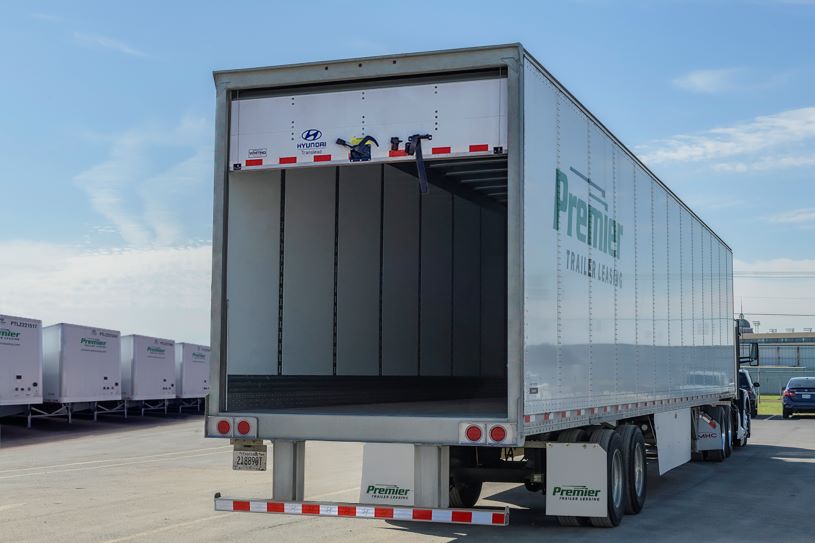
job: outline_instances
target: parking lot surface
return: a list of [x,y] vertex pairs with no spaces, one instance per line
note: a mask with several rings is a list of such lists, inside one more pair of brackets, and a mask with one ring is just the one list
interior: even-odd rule
[[[721,464],[697,463],[680,467],[660,478],[650,473],[648,501],[642,515],[626,517],[618,529],[562,528],[538,509],[544,498],[512,484],[486,484],[480,505],[510,505],[510,527],[479,527],[239,513],[214,513],[213,494],[219,491],[225,496],[258,498],[271,496],[271,472],[232,472],[229,442],[203,439],[202,418],[187,416],[179,419],[151,417],[93,422],[77,420],[70,426],[59,420],[38,420],[30,431],[15,421],[0,428],[0,542],[115,542],[136,541],[194,543],[234,541],[249,542],[328,541],[348,542],[459,541],[638,541],[680,542],[692,541],[812,541],[811,507],[815,500],[815,418],[754,420],[751,444]],[[363,448],[360,444],[308,443],[306,465],[306,496],[307,500],[357,501]]]

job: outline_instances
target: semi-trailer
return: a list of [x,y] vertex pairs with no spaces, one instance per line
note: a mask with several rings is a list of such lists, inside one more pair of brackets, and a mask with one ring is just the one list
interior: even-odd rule
[[121,394],[120,331],[64,323],[60,323],[43,328],[43,405],[30,408],[29,419],[42,417],[65,416],[70,424],[74,412],[92,410],[96,419],[98,402],[121,401]]
[[129,335],[121,337],[121,377],[123,405],[123,411],[126,416],[129,407],[139,408],[142,415],[147,411],[159,410],[167,414],[168,400],[175,399],[175,342],[172,340],[139,335]]
[[[271,498],[215,497],[215,510],[505,525],[508,509],[474,508],[484,481],[518,482],[540,495],[540,505],[566,525],[617,526],[625,513],[640,513],[647,497],[646,460],[653,455],[660,474],[696,458],[721,461],[748,438],[749,418],[744,392],[737,388],[731,248],[519,44],[215,72],[216,94],[211,387],[205,424],[206,436],[233,440],[233,469],[266,469],[266,439],[273,443]],[[365,442],[359,503],[304,502],[305,443],[311,440]]]
[[176,342],[175,347],[175,368],[176,384],[175,389],[177,400],[177,406],[180,413],[182,409],[193,407],[200,412],[201,406],[201,400],[207,397],[209,390],[209,372],[210,350],[209,346],[180,342]]
[[40,320],[32,319],[0,314],[0,416],[7,416],[25,414],[31,404],[40,404],[43,398],[42,375],[42,325]]

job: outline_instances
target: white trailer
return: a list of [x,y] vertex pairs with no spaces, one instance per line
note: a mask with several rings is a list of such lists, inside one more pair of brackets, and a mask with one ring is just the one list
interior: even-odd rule
[[209,346],[181,342],[175,344],[175,358],[176,394],[179,412],[184,408],[193,407],[200,411],[201,399],[205,398],[209,392],[210,350]]
[[121,337],[121,378],[124,412],[127,413],[128,407],[134,405],[140,409],[142,414],[147,411],[160,410],[167,414],[168,400],[176,398],[175,385],[175,342],[172,340],[139,335],[129,335]]
[[79,325],[61,323],[43,328],[43,405],[29,408],[29,421],[34,418],[65,416],[70,424],[74,412],[91,409],[96,420],[98,402],[121,401],[120,331]]
[[[515,481],[540,494],[547,511],[567,525],[617,526],[624,513],[639,513],[646,499],[646,446],[657,456],[660,474],[688,461],[697,453],[720,461],[748,437],[744,392],[737,389],[732,302],[732,250],[522,47],[513,45],[220,72],[214,73],[217,94],[212,321],[213,352],[206,435],[235,440],[235,469],[266,469],[266,439],[274,444],[272,499],[215,498],[216,510],[326,515],[504,525],[509,511],[473,509],[484,481]],[[303,503],[304,447],[308,440],[365,442],[360,504]]]
[[24,414],[30,404],[38,404],[42,402],[42,321],[32,319],[0,314],[0,416]]

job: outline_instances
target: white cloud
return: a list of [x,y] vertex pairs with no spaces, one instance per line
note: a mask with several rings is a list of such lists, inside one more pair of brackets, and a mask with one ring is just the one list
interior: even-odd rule
[[58,322],[66,322],[118,329],[125,333],[137,333],[205,344],[209,343],[211,268],[211,244],[169,248],[125,249],[102,252],[87,252],[70,246],[24,241],[0,242],[0,253],[8,256],[3,263],[3,279],[5,287],[0,292],[0,313],[41,319],[46,325]]
[[[639,147],[645,161],[650,164],[669,162],[704,161],[713,161],[727,158],[746,156],[769,152],[783,148],[788,158],[787,163],[781,162],[780,166],[795,166],[797,161],[813,156],[813,144],[815,144],[815,107],[808,107],[780,112],[776,114],[756,117],[752,120],[727,127],[714,128],[701,133],[676,135],[670,138]],[[751,163],[762,164],[761,159],[743,161],[743,167],[748,168]]]
[[121,41],[113,38],[97,34],[93,34],[78,32],[74,32],[73,36],[76,41],[85,45],[113,50],[125,54],[133,56],[143,57],[148,56],[144,52]]
[[741,76],[744,76],[744,70],[737,68],[727,68],[725,69],[707,69],[691,71],[673,80],[673,84],[681,89],[693,92],[713,94],[735,90],[739,89],[742,85]]
[[[172,245],[184,242],[184,227],[174,206],[193,190],[199,190],[209,182],[211,175],[211,146],[208,141],[209,123],[203,118],[186,118],[173,127],[155,126],[130,130],[112,139],[108,158],[76,175],[74,180],[88,195],[93,208],[111,222],[126,244],[135,247]],[[157,172],[151,169],[151,165],[161,162],[166,155],[174,159],[169,166]]]
[[815,152],[810,154],[781,156],[769,155],[762,156],[754,160],[735,161],[715,163],[711,166],[713,170],[718,171],[731,173],[732,172],[738,173],[752,171],[763,171],[810,166],[815,166]]
[[803,208],[786,211],[766,217],[767,222],[784,224],[803,225],[811,225],[815,224],[815,208]]

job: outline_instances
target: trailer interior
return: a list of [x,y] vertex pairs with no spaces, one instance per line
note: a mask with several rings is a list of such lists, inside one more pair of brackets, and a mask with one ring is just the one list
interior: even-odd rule
[[502,154],[425,162],[430,192],[421,195],[416,162],[366,163],[229,173],[228,209],[241,209],[241,214],[228,213],[226,251],[229,272],[226,277],[227,305],[243,309],[227,315],[225,410],[235,413],[289,413],[506,418],[507,408],[507,157]]

